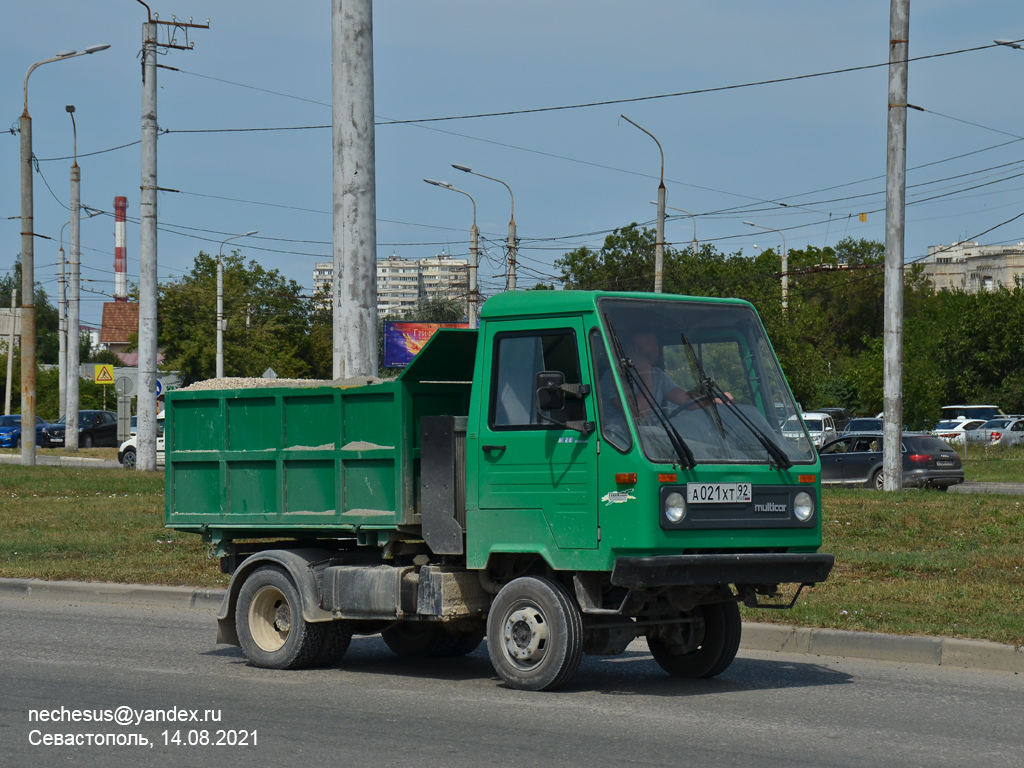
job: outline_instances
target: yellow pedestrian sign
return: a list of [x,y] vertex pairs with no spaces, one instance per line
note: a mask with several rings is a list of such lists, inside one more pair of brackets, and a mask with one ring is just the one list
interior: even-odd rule
[[94,380],[96,384],[115,384],[114,373],[114,366],[111,364],[99,364],[95,366],[95,373]]

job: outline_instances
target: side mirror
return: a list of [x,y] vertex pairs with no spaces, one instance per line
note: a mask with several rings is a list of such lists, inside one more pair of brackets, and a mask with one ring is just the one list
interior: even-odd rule
[[565,381],[564,373],[560,371],[542,371],[537,373],[535,383],[537,408],[541,411],[553,411],[562,410],[565,406],[565,392],[562,388]]

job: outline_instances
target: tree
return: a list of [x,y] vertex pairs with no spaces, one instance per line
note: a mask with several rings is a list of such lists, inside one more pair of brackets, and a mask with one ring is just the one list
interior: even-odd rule
[[[228,324],[223,337],[225,376],[260,376],[269,366],[281,377],[295,378],[306,377],[314,371],[309,359],[309,305],[300,295],[301,288],[295,281],[286,279],[276,270],[266,270],[253,260],[247,260],[237,251],[224,258],[224,316]],[[200,251],[190,272],[180,279],[159,285],[159,323],[158,342],[165,355],[163,369],[180,371],[185,384],[214,377],[216,370],[216,259]]]
[[[47,294],[37,282],[35,288],[36,340],[37,363],[57,364],[59,355],[58,311],[50,302]],[[21,289],[22,285],[22,271],[20,255],[16,260],[11,271],[0,278],[0,307],[9,308],[12,292],[17,289],[18,307],[22,305]]]

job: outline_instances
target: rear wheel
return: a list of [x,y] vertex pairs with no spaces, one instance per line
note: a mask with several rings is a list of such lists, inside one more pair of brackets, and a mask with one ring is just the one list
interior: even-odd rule
[[560,585],[546,578],[529,576],[515,579],[502,588],[491,605],[487,626],[488,651],[496,672],[511,687],[523,690],[552,690],[566,683],[575,673],[582,656],[584,635],[581,615],[578,606]]
[[82,448],[92,448],[94,443],[93,437],[90,433],[83,436],[82,443]]
[[422,622],[400,622],[380,632],[382,639],[395,654],[403,658],[412,658],[419,659],[446,655],[457,639],[450,635],[438,624]]
[[240,644],[247,658],[254,666],[276,669],[293,669],[308,666],[317,660],[324,646],[325,625],[321,623],[310,623],[303,620],[300,594],[288,574],[280,568],[268,565],[256,569],[246,580],[241,587],[236,608],[236,628]]
[[708,678],[716,676],[730,666],[738,650],[742,629],[738,606],[734,601],[701,606],[680,618],[693,618],[692,622],[662,626],[657,633],[652,633],[647,639],[649,648],[655,660],[665,671],[674,676],[689,678]]
[[343,621],[334,621],[323,623],[323,640],[319,653],[309,666],[316,667],[332,667],[340,661],[348,650],[353,634],[351,623]]

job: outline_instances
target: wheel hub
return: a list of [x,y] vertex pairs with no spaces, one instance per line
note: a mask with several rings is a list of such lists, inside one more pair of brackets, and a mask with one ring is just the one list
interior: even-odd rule
[[283,632],[288,632],[291,627],[291,620],[290,609],[287,603],[281,603],[277,608],[275,615],[275,619],[274,623],[277,630]]
[[510,659],[520,663],[535,664],[543,659],[548,637],[547,625],[541,613],[535,607],[524,607],[510,613],[506,619],[503,633],[505,649]]

